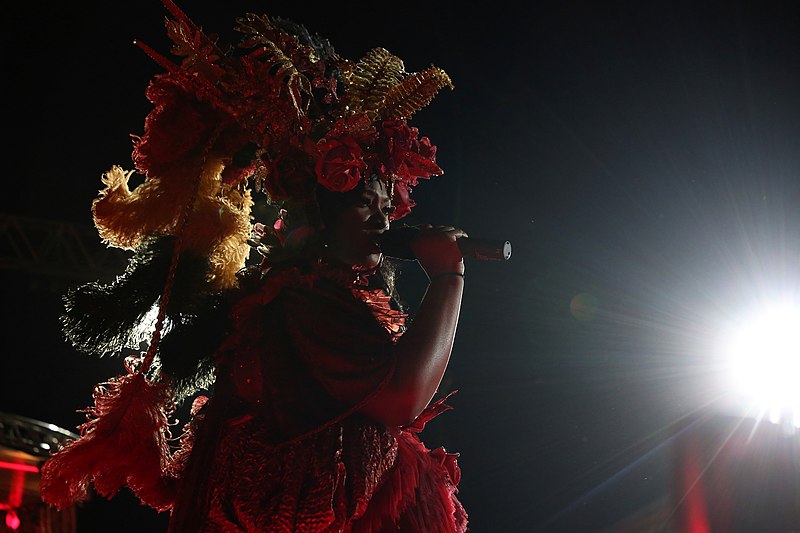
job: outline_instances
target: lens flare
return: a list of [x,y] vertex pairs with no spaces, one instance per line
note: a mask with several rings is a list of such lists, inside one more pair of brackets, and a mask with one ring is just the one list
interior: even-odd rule
[[732,393],[737,396],[748,413],[777,423],[785,421],[795,424],[800,418],[800,389],[797,385],[800,374],[800,309],[786,305],[770,309],[739,325],[728,333],[723,354],[726,360],[727,380],[732,389]]

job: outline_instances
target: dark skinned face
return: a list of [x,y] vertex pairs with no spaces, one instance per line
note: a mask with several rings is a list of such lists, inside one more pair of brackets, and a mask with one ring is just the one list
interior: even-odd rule
[[379,236],[389,228],[389,217],[394,208],[382,181],[375,180],[370,182],[355,196],[353,201],[339,211],[332,227],[328,242],[329,250],[335,258],[346,264],[366,268],[371,268],[377,266],[382,258],[378,242]]

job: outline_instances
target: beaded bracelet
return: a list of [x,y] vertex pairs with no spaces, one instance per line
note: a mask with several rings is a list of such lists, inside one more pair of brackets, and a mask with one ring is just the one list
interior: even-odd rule
[[439,278],[441,278],[447,276],[459,276],[463,278],[464,278],[464,273],[458,272],[444,272],[446,273],[441,273],[434,276],[430,278],[431,282]]

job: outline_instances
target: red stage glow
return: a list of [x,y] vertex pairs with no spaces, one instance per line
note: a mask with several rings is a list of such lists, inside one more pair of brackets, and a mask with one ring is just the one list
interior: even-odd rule
[[5,469],[19,471],[37,473],[40,471],[37,466],[17,463],[13,463],[2,461],[0,461],[0,469]]

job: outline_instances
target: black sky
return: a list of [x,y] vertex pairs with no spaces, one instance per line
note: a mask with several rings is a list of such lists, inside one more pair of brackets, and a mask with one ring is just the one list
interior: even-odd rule
[[[472,518],[472,531],[597,531],[665,493],[669,426],[715,398],[712,351],[719,326],[753,303],[777,294],[799,297],[800,105],[800,18],[790,2],[484,2],[258,2],[237,0],[221,3],[185,1],[178,4],[204,29],[232,41],[232,18],[247,11],[287,17],[330,39],[341,55],[355,59],[379,45],[404,59],[407,72],[421,70],[432,64],[445,68],[455,83],[412,120],[438,147],[438,162],[446,174],[415,189],[418,205],[409,221],[455,224],[474,236],[511,240],[514,254],[508,263],[469,263],[461,325],[444,387],[460,390],[450,401],[455,408],[432,423],[423,435],[427,443],[461,453],[461,498]],[[130,134],[140,134],[149,106],[143,91],[158,67],[131,42],[137,38],[166,53],[168,44],[162,22],[166,12],[158,0],[13,3],[4,14],[3,63],[5,178],[3,213],[91,226],[90,204],[100,186],[99,175],[114,163],[130,168]],[[119,360],[92,361],[75,353],[61,339],[58,327],[59,295],[71,282],[6,269],[3,374],[0,409],[73,429],[82,418],[75,411],[89,404],[92,384],[121,372]],[[131,530],[157,530],[165,520],[124,497],[116,505],[94,502],[84,512],[87,531],[103,512],[124,512]],[[401,280],[411,304],[423,288],[417,271],[409,270]]]

